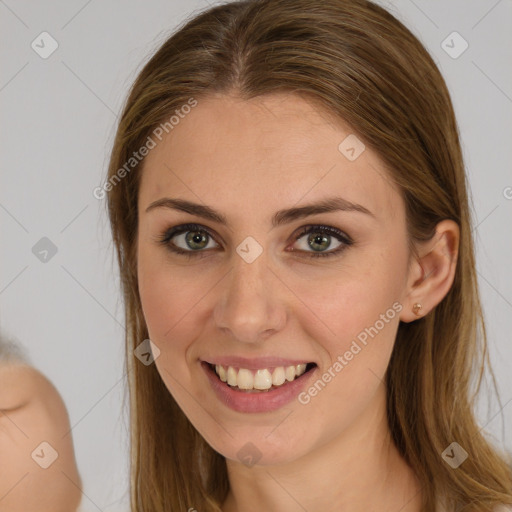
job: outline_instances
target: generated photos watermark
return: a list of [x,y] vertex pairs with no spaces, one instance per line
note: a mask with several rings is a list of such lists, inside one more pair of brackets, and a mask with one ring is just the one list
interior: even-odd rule
[[306,405],[321,391],[344,369],[355,356],[361,352],[363,348],[367,346],[369,337],[373,339],[396,315],[402,311],[403,307],[401,303],[396,301],[386,312],[380,315],[379,319],[375,321],[373,325],[361,331],[352,342],[349,348],[342,355],[338,355],[335,362],[316,380],[314,384],[304,391],[299,394],[297,399],[302,405]]
[[166,122],[162,123],[153,130],[151,135],[148,136],[145,142],[138,150],[133,152],[132,156],[104,183],[93,190],[93,195],[96,199],[100,200],[105,198],[107,192],[109,192],[147,156],[151,150],[157,146],[156,138],[160,143],[163,139],[164,135],[170,133],[186,115],[190,113],[193,107],[197,106],[198,102],[193,98],[189,98],[189,100],[178,109],[176,109],[174,114],[170,116]]

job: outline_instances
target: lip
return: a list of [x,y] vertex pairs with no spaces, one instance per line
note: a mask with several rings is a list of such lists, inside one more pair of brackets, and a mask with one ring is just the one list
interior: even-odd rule
[[[245,413],[254,413],[271,412],[279,409],[296,398],[309,384],[318,369],[317,365],[302,375],[291,382],[287,382],[280,387],[272,390],[255,393],[247,393],[235,390],[219,379],[217,375],[208,362],[201,361],[201,366],[207,377],[218,399],[226,406],[235,411]],[[261,364],[262,359],[258,359],[258,364]],[[232,361],[237,358],[229,358]],[[264,365],[257,368],[265,368]],[[276,366],[282,366],[281,363]]]
[[269,357],[250,358],[230,356],[228,357],[217,357],[203,360],[204,362],[215,365],[221,365],[225,367],[231,366],[235,368],[243,368],[251,370],[268,369],[283,366],[295,366],[299,364],[306,364],[314,362],[305,360],[289,359],[267,356]]

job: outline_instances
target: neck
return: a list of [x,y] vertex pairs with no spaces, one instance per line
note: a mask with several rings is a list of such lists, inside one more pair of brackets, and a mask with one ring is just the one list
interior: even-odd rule
[[328,509],[343,512],[366,512],[370,510],[412,512],[419,512],[421,499],[418,482],[412,470],[400,455],[391,438],[386,415],[385,386],[381,385],[370,405],[348,429],[327,442],[318,445],[304,456],[283,464],[247,467],[233,460],[227,460],[230,490],[222,508],[223,512],[254,512],[264,510],[271,512],[285,511],[290,512],[323,512]]

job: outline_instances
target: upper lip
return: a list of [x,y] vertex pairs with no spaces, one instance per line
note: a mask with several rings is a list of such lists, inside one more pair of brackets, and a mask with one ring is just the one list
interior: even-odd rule
[[221,365],[224,367],[232,366],[233,367],[254,370],[269,368],[292,366],[300,364],[305,364],[312,363],[313,361],[302,359],[292,359],[268,356],[266,357],[250,358],[235,356],[219,356],[205,359],[201,359],[205,362],[215,365]]

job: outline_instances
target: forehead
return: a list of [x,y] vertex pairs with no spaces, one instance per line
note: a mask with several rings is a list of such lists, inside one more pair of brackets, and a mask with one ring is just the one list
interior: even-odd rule
[[395,218],[403,207],[399,193],[377,155],[367,146],[356,159],[349,159],[344,152],[348,146],[360,152],[362,147],[348,125],[341,120],[328,118],[321,109],[297,95],[289,94],[276,94],[248,100],[226,95],[212,96],[201,99],[150,152],[144,161],[139,199],[142,209],[153,201],[166,196],[179,197],[208,204],[227,213],[262,215],[262,208],[269,215],[282,207],[314,202],[327,196],[338,195],[350,201],[362,204],[379,218]]

